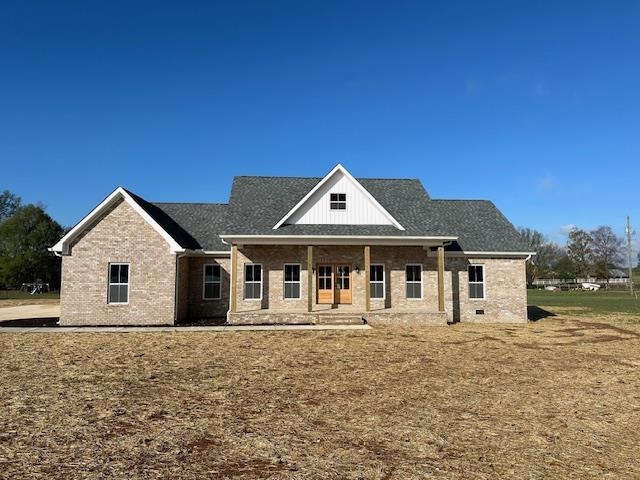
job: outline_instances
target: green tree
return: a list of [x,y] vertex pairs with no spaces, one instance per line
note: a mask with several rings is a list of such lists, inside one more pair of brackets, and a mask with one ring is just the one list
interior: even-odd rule
[[589,276],[592,270],[592,257],[593,253],[592,248],[592,243],[590,235],[585,231],[574,227],[569,233],[567,247],[567,255],[574,264],[577,274],[585,278]]
[[556,278],[563,279],[574,279],[577,275],[578,272],[574,263],[566,253],[557,260],[553,266],[553,270]]
[[594,262],[596,277],[608,280],[611,275],[611,269],[620,268],[624,260],[623,250],[624,240],[615,234],[611,228],[607,226],[601,226],[590,232],[592,256]]
[[20,286],[23,282],[33,282],[39,279],[50,284],[54,287],[59,286],[61,261],[46,249],[56,243],[63,234],[63,228],[48,215],[41,206],[27,205],[16,209],[12,216],[0,224],[0,288],[11,288]]
[[551,274],[552,270],[552,266],[562,254],[562,248],[550,241],[540,232],[529,228],[520,227],[519,232],[528,247],[529,251],[535,252],[537,254],[529,260],[526,265],[526,273],[527,283],[530,285],[538,278]]
[[15,212],[21,205],[21,198],[17,196],[8,190],[4,190],[0,195],[0,223],[12,216]]

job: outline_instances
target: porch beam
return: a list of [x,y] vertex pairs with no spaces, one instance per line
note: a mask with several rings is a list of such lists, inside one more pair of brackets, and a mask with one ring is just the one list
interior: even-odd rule
[[230,307],[231,313],[236,313],[237,309],[237,252],[238,248],[236,244],[231,244],[231,256],[230,295]]
[[444,291],[444,246],[437,246],[437,267],[438,289],[438,306],[439,312],[445,312]]
[[365,307],[365,311],[368,312],[370,311],[370,290],[369,286],[370,264],[370,245],[366,245],[364,248],[364,275]]
[[313,246],[307,246],[307,289],[308,313],[313,311],[313,251]]

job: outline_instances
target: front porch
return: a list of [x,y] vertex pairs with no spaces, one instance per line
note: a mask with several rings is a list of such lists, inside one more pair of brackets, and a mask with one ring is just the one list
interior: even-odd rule
[[261,324],[395,324],[417,324],[444,325],[451,320],[446,308],[446,299],[445,280],[443,242],[435,243],[417,245],[257,245],[232,244],[230,263],[230,302],[227,322],[234,325]]

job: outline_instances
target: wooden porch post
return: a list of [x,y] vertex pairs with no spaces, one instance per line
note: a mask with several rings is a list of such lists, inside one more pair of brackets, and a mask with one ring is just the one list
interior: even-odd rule
[[438,306],[439,312],[445,312],[444,291],[444,246],[437,246],[437,267],[438,289]]
[[308,312],[312,312],[313,308],[313,254],[313,246],[308,245],[307,248],[307,288]]
[[370,246],[364,246],[364,275],[365,297],[365,310],[366,312],[370,311],[370,290],[369,286],[370,266]]
[[237,309],[237,249],[237,245],[233,244],[231,246],[231,272],[230,279],[231,277],[230,286],[230,307],[231,313],[236,313]]

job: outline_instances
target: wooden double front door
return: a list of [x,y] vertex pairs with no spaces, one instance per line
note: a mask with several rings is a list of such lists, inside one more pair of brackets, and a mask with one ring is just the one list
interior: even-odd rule
[[320,264],[317,269],[317,303],[322,304],[352,304],[352,290],[351,265],[343,264]]

